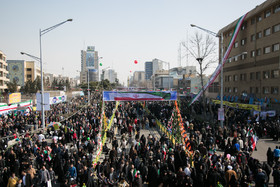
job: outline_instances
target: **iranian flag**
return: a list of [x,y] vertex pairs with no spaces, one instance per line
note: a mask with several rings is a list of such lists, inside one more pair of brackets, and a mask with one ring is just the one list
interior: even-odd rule
[[246,137],[248,137],[252,135],[253,133],[253,129],[251,127],[250,129],[248,128],[246,135]]
[[251,136],[251,137],[252,148],[253,152],[256,146],[256,144],[258,139],[256,135],[255,134]]
[[177,98],[177,92],[173,91],[157,92],[154,91],[150,92],[118,92],[104,91],[103,94],[103,100],[106,101],[157,101],[172,100],[176,100]]

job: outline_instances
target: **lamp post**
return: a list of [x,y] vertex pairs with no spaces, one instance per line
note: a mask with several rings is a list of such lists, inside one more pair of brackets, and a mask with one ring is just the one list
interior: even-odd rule
[[43,130],[45,127],[45,122],[44,105],[44,94],[43,77],[43,68],[42,51],[42,36],[47,33],[51,31],[61,25],[67,22],[74,21],[71,19],[67,19],[67,20],[57,24],[53,26],[43,30],[40,29],[39,32],[40,49],[40,56],[39,60],[40,58],[41,74],[41,107],[42,119],[41,117],[42,125]]
[[220,106],[220,110],[222,114],[222,117],[220,121],[220,125],[223,129],[224,114],[223,101],[223,33],[218,34],[209,30],[203,28],[195,25],[193,24],[189,25],[192,27],[195,27],[199,29],[204,31],[213,36],[221,38],[220,39],[221,51],[220,60],[221,66],[222,64],[220,75],[220,103],[221,101]]

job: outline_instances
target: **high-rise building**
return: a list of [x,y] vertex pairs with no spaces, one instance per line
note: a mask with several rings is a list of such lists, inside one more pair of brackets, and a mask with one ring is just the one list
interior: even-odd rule
[[158,71],[163,70],[163,63],[166,63],[161,60],[157,59],[153,59],[152,61],[153,67],[153,74],[154,74]]
[[151,79],[151,77],[153,74],[153,62],[149,61],[147,62],[145,62],[145,79],[147,80]]
[[8,73],[7,67],[6,56],[1,50],[0,53],[0,92],[3,92],[5,88],[6,90],[7,88],[6,82],[9,82]]
[[[224,95],[237,96],[249,96],[258,100],[266,98],[270,98],[272,103],[280,99],[279,88],[280,77],[279,75],[280,65],[279,67],[280,57],[280,0],[268,0],[256,7],[248,13],[242,25],[230,54],[228,62],[224,66],[223,85]],[[224,46],[228,46],[230,42],[236,25],[238,20],[236,20],[220,30],[219,33],[223,34],[224,38]],[[247,51],[247,55],[243,53]]]
[[99,61],[98,52],[96,51],[94,46],[88,46],[86,51],[84,50],[81,51],[81,71],[80,75],[81,83],[96,81],[100,80],[99,79]]
[[158,71],[160,71],[164,69],[164,67],[163,69],[164,64],[168,64],[168,63],[161,60],[154,58],[156,59],[154,59],[151,61],[145,62],[145,78],[146,80],[150,80],[152,76],[153,75]]
[[117,78],[117,74],[114,69],[105,69],[107,70],[103,70],[104,75],[103,78],[105,81],[106,79],[109,80],[110,83],[115,83]]

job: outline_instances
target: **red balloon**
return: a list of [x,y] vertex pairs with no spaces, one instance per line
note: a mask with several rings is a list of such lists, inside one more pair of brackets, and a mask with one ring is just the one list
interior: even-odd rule
[[131,70],[130,73],[132,72]]
[[136,60],[134,60],[134,63],[137,64],[139,62]]

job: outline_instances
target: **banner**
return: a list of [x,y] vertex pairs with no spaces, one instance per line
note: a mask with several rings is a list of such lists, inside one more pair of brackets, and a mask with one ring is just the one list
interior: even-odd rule
[[67,96],[65,95],[61,95],[63,96],[51,97],[49,98],[50,104],[57,104],[63,102],[65,102],[67,100]]
[[30,100],[28,101],[22,102],[14,104],[8,105],[7,104],[3,105],[0,106],[0,115],[6,114],[10,112],[11,111],[21,109],[26,107],[26,108],[31,106],[32,108],[32,100]]
[[21,101],[21,93],[9,93],[9,104],[16,103],[22,102]]
[[189,106],[195,102],[202,94],[215,80],[220,73],[222,68],[227,60],[228,57],[230,53],[236,38],[239,31],[244,20],[247,15],[247,13],[241,17],[238,21],[234,31],[233,35],[229,44],[226,52],[225,53],[221,63],[220,62],[218,66],[210,78],[206,85],[203,86],[203,87],[193,100],[190,102]]
[[[227,101],[223,101],[223,105],[225,105],[229,107],[240,109],[249,110],[253,110],[251,109],[258,111],[262,110],[261,109],[260,105],[247,104],[239,103],[232,103]],[[213,103],[218,104],[220,104],[221,101],[219,100],[213,100]]]
[[261,118],[265,120],[267,116],[270,117],[275,117],[276,115],[276,111],[274,110],[270,110],[272,111],[264,111],[260,112],[258,111],[254,111],[253,113],[254,117],[255,115],[259,115]]
[[107,91],[103,91],[103,101],[159,101],[176,100],[177,98],[177,92],[175,91],[157,91],[139,92],[123,92]]

